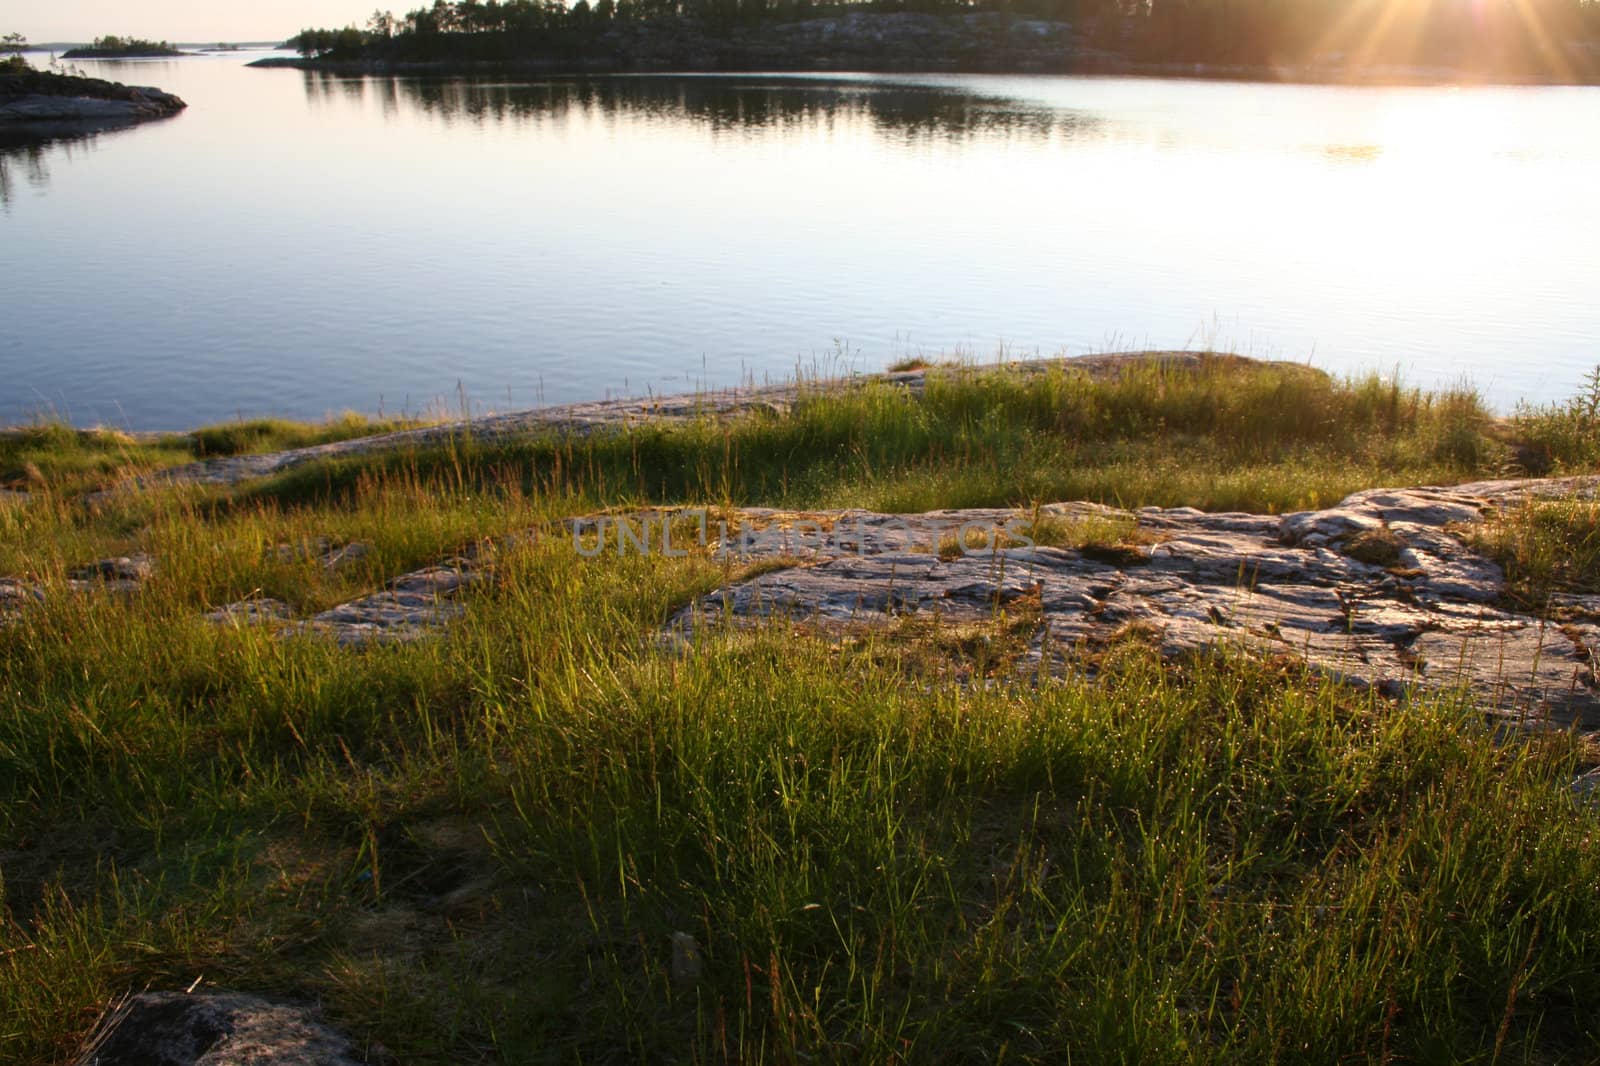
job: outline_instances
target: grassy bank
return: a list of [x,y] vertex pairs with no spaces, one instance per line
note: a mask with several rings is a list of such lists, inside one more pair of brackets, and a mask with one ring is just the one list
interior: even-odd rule
[[261,453],[313,446],[410,428],[420,423],[369,419],[352,413],[317,425],[274,419],[253,419],[217,424],[182,433],[132,434],[106,429],[79,430],[60,422],[46,420],[0,431],[0,487],[18,491],[48,491],[60,496],[106,488],[140,475],[209,458]]
[[[843,642],[784,629],[707,638],[683,656],[660,651],[652,637],[668,613],[739,573],[711,557],[580,559],[561,535],[501,539],[495,582],[441,638],[362,652],[199,621],[201,610],[260,591],[312,610],[484,538],[545,529],[597,507],[684,503],[913,509],[1074,499],[1269,510],[1325,505],[1360,487],[1597,468],[1600,429],[1580,404],[1493,420],[1473,397],[1218,362],[1196,373],[1138,369],[1117,380],[979,373],[933,379],[920,399],[880,386],[804,397],[790,412],[584,438],[553,435],[321,462],[236,490],[174,486],[85,502],[81,491],[192,457],[195,447],[100,442],[70,435],[0,443],[0,466],[32,464],[30,500],[0,507],[0,575],[30,573],[56,594],[0,632],[0,1062],[64,1062],[107,1000],[128,989],[221,986],[320,1001],[379,1061],[438,1062],[1584,1061],[1599,1034],[1588,1007],[1600,989],[1600,818],[1566,787],[1596,756],[1586,739],[1561,734],[1496,745],[1464,702],[1389,703],[1281,666],[1222,659],[1163,669],[1134,644],[1112,653],[1096,677],[973,689],[916,667],[929,652],[913,630]],[[157,575],[132,597],[60,594],[72,566],[138,549],[158,559]],[[1547,559],[1553,537],[1583,536],[1576,518],[1534,537],[1532,519],[1504,530],[1507,558]],[[333,571],[288,544],[370,543],[359,562]],[[1553,588],[1586,580],[1550,565],[1537,578]],[[267,433],[228,447],[260,450],[285,439]]]

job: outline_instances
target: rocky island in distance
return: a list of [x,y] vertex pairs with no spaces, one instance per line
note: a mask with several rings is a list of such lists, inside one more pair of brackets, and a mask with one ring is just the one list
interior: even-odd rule
[[136,38],[125,38],[113,35],[96,39],[91,45],[71,49],[63,54],[64,59],[103,59],[164,58],[179,57],[191,54],[165,41],[153,41]]

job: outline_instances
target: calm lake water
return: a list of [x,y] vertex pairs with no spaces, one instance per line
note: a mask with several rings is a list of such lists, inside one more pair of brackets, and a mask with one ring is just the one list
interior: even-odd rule
[[1385,370],[1426,385],[1469,379],[1498,406],[1565,398],[1600,357],[1600,90],[1590,88],[1360,89],[1127,79],[987,76],[647,77],[541,81],[341,80],[289,70],[249,70],[232,56],[135,63],[81,63],[87,73],[177,91],[191,106],[179,119],[77,141],[0,147],[0,238],[7,264],[0,295],[0,423],[49,412],[77,423],[165,429],[258,414],[494,409],[881,367],[906,356],[1018,357],[1141,347],[1219,346],[1346,371]]

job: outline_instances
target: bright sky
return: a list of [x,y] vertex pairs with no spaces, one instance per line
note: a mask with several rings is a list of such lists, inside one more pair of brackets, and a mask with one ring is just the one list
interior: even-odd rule
[[383,3],[375,0],[109,0],[0,0],[0,34],[22,32],[31,42],[82,41],[109,34],[200,43],[284,39],[307,27],[363,25],[376,6],[402,11],[424,5],[418,0]]

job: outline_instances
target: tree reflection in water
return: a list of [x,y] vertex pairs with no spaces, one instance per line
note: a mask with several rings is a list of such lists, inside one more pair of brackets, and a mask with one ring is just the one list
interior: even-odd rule
[[31,130],[20,132],[16,130],[0,130],[0,208],[9,208],[18,193],[19,179],[29,187],[41,190],[49,183],[51,162],[56,159],[70,160],[75,155],[92,148],[100,137],[111,131],[102,128],[87,131]]
[[1080,136],[1102,124],[1094,115],[996,96],[974,94],[968,87],[843,77],[822,79],[778,76],[629,76],[532,80],[520,83],[498,78],[343,78],[309,71],[305,76],[307,95],[328,99],[375,92],[387,117],[409,108],[452,124],[460,122],[505,124],[569,120],[588,116],[641,119],[665,125],[693,124],[723,135],[752,135],[864,122],[882,136],[909,142],[932,140],[962,141],[996,134],[1034,139]]

